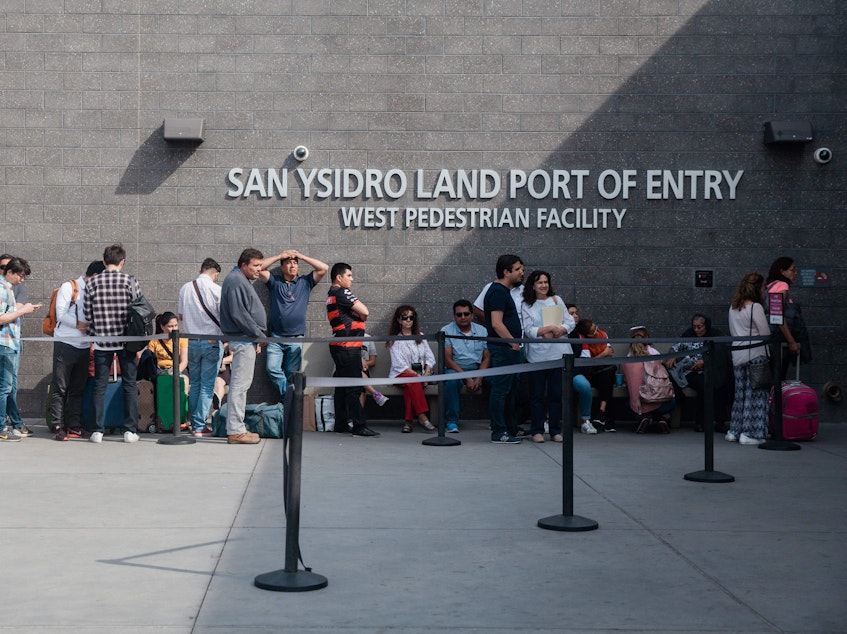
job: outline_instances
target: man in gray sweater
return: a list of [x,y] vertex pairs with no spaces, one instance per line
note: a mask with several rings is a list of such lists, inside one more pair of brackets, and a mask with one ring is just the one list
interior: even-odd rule
[[256,358],[261,345],[248,340],[265,336],[267,326],[265,310],[251,282],[259,278],[264,257],[260,251],[250,248],[243,250],[236,267],[224,278],[221,291],[220,318],[221,329],[225,336],[245,338],[249,341],[233,339],[229,342],[232,355],[231,376],[226,423],[228,444],[255,444],[259,442],[258,434],[247,431],[244,420],[247,401],[247,393],[252,383]]

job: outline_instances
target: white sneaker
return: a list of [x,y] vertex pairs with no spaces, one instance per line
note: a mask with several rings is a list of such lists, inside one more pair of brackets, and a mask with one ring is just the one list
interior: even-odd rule
[[385,405],[385,403],[390,399],[379,392],[374,392],[373,398],[377,405],[381,407]]
[[136,433],[129,431],[124,432],[123,439],[125,443],[133,443],[139,441],[139,437]]
[[584,434],[596,434],[598,433],[595,427],[591,423],[591,422],[587,420],[582,423],[580,430]]
[[742,433],[739,438],[739,444],[746,445],[758,445],[766,441],[764,439],[756,438],[747,435]]
[[103,438],[103,433],[101,432],[92,432],[91,437],[90,435],[89,441],[95,443],[101,443]]
[[738,436],[730,431],[728,431],[725,436],[725,440],[729,442],[734,442],[738,441]]

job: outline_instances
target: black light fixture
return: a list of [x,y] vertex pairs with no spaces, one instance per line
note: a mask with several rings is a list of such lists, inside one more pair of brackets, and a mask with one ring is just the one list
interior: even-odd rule
[[203,118],[165,118],[163,128],[163,134],[165,141],[172,142],[192,143],[197,144],[204,142],[204,133],[205,127]]
[[813,141],[813,134],[811,122],[802,120],[776,120],[764,122],[764,144],[784,144],[805,143]]

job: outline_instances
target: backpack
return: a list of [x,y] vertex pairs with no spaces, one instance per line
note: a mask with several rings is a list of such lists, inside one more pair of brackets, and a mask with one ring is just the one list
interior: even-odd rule
[[[124,332],[124,335],[136,337],[151,337],[154,333],[154,323],[156,312],[150,303],[143,295],[139,295],[133,300],[128,309]],[[136,353],[142,350],[148,345],[148,341],[129,341],[124,344],[124,348],[127,352]]]
[[[54,289],[51,295],[48,309],[48,313],[43,320],[42,327],[43,335],[53,336],[58,322],[58,318],[56,308],[57,297],[60,287]],[[75,303],[79,296],[79,285],[75,279],[71,279],[70,282],[72,289],[71,305]]]
[[674,397],[674,393],[667,370],[661,362],[657,361],[646,361],[644,364],[644,373],[643,382],[639,389],[639,396],[641,401],[645,403],[661,403],[669,401]]
[[[246,404],[244,421],[247,431],[256,433],[263,438],[284,438],[284,411],[283,404],[279,403],[272,404],[268,403]],[[214,415],[212,424],[213,436],[218,437],[227,437],[226,420],[229,404],[225,403],[218,412]]]

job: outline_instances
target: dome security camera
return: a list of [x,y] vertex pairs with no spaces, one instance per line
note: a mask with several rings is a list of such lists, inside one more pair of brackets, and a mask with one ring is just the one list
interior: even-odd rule
[[307,159],[309,155],[309,151],[307,147],[303,145],[298,145],[294,150],[293,154],[295,159],[301,162]]
[[813,156],[815,161],[819,164],[824,164],[828,163],[832,160],[833,156],[832,151],[828,148],[823,147],[816,149]]

